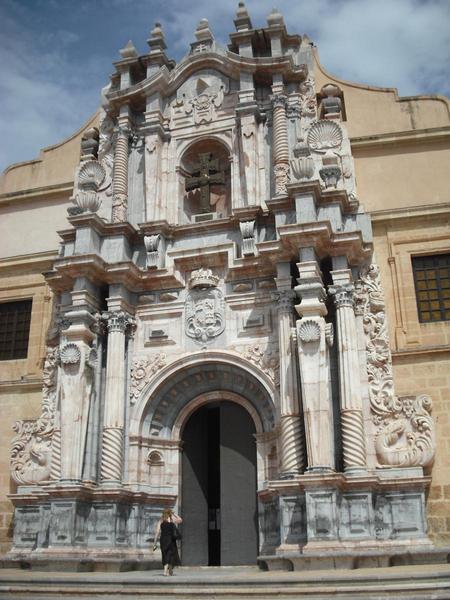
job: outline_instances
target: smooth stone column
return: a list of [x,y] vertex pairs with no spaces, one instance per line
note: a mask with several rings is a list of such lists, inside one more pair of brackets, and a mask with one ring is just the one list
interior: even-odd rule
[[280,475],[282,479],[292,478],[302,473],[305,466],[305,452],[301,419],[299,414],[298,389],[297,375],[295,362],[296,358],[292,343],[292,328],[294,324],[294,317],[293,310],[295,293],[292,289],[279,292],[279,320],[278,324],[279,334],[280,378],[280,411],[281,415],[280,424]]
[[122,311],[104,313],[108,334],[107,362],[106,375],[104,422],[102,440],[101,475],[102,482],[121,484],[123,468],[125,409],[125,336],[126,330],[131,321],[131,317]]
[[367,465],[359,367],[357,330],[353,296],[354,292],[351,272],[348,268],[331,272],[334,285],[329,287],[329,292],[332,296],[336,307],[336,319],[339,365],[339,381],[341,412],[341,425],[344,467],[345,471],[358,471],[365,470]]

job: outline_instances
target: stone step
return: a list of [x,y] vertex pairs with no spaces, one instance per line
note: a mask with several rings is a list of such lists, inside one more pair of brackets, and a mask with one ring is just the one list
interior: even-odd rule
[[26,571],[15,569],[0,569],[0,599],[17,600],[49,600],[53,599],[76,600],[111,598],[147,600],[198,600],[289,600],[304,598],[319,600],[323,598],[374,600],[390,599],[427,600],[448,600],[450,596],[450,565],[417,566],[345,570],[327,570],[303,572],[263,572],[253,568],[179,568],[173,577],[164,577],[161,571],[149,571],[118,573],[74,573]]

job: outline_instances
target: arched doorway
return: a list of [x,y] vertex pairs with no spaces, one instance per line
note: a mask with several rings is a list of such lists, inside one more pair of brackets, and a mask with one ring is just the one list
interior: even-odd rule
[[184,565],[239,565],[256,563],[258,542],[257,529],[256,464],[255,424],[247,410],[235,402],[224,400],[203,404],[189,416],[183,428],[181,437],[183,445],[181,500],[183,523],[182,559]]

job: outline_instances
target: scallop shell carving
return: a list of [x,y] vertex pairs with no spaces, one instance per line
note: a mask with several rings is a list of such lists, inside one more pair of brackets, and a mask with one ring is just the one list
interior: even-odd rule
[[343,134],[341,128],[335,122],[326,120],[320,120],[313,124],[308,133],[307,138],[307,143],[310,148],[314,150],[322,150],[339,147],[343,140]]
[[306,320],[300,325],[299,330],[299,336],[302,342],[307,343],[314,342],[320,340],[321,329],[318,323],[312,320]]
[[62,364],[76,364],[80,362],[81,357],[81,353],[79,347],[74,343],[67,343],[61,348],[60,353],[60,360]]
[[104,180],[106,175],[105,171],[102,165],[97,161],[92,160],[84,163],[81,167],[78,176],[78,181],[80,188],[85,189],[89,189],[95,191],[100,187]]

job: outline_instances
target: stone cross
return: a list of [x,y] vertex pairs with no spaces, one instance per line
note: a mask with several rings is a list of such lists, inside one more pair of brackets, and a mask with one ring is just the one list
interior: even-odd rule
[[219,170],[219,163],[218,159],[212,159],[210,153],[201,153],[199,156],[199,163],[194,172],[194,176],[186,178],[186,191],[190,191],[199,188],[200,190],[200,209],[202,213],[207,213],[211,211],[210,200],[210,185],[221,183],[225,183],[225,172]]

